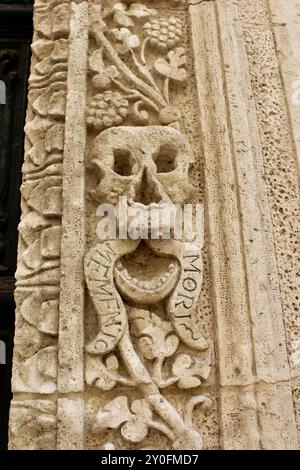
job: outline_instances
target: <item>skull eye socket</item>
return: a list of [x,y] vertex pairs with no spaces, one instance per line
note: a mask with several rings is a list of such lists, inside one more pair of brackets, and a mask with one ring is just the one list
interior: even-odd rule
[[161,146],[157,155],[154,159],[156,164],[158,174],[159,173],[169,173],[175,170],[176,169],[176,165],[177,149],[171,144],[165,144]]
[[121,176],[125,176],[126,177],[131,175],[133,166],[131,155],[129,150],[125,149],[114,149],[113,153],[114,155],[114,172]]

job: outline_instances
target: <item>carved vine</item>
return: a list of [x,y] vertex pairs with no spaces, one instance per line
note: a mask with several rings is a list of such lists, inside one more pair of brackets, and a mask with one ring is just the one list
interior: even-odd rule
[[164,125],[179,126],[181,117],[180,110],[172,105],[170,98],[170,85],[183,83],[187,79],[185,50],[181,45],[183,38],[183,26],[181,20],[175,16],[164,18],[158,17],[158,11],[141,4],[130,2],[130,6],[121,2],[114,2],[110,9],[103,9],[95,6],[91,28],[91,34],[95,40],[97,46],[90,59],[89,64],[92,77],[92,82],[96,91],[89,104],[87,112],[87,124],[98,131],[114,126],[120,125],[129,117],[134,124],[147,125],[153,119]]
[[[140,240],[112,240],[99,244],[88,252],[85,261],[85,276],[90,295],[98,315],[99,333],[87,344],[86,380],[88,384],[108,392],[118,385],[139,388],[143,398],[130,402],[125,395],[117,396],[98,411],[93,428],[95,432],[107,429],[120,429],[123,439],[137,444],[145,439],[151,427],[169,437],[174,449],[203,449],[202,435],[193,427],[192,414],[197,404],[207,409],[212,401],[204,395],[196,395],[189,399],[182,414],[162,395],[162,390],[175,386],[182,390],[195,390],[209,377],[211,369],[211,357],[208,344],[195,324],[195,315],[203,279],[202,241],[189,242],[182,240],[145,240],[146,248]],[[189,200],[193,189],[189,181],[188,172],[193,159],[192,150],[187,140],[180,132],[181,114],[171,101],[170,86],[182,84],[187,78],[185,49],[181,45],[183,41],[183,24],[176,14],[162,18],[155,9],[140,3],[128,2],[110,2],[110,8],[93,7],[92,11],[91,44],[97,45],[90,56],[89,67],[93,92],[87,110],[87,125],[99,134],[94,141],[92,160],[101,182],[93,193],[96,201],[113,203],[117,207],[119,196],[128,196],[132,207],[142,207],[146,213],[154,204],[161,209],[176,203],[182,205]],[[139,257],[139,250],[155,253],[159,261],[157,266],[145,281],[138,277],[139,268],[127,266],[127,256]],[[125,155],[130,155],[128,164],[132,167],[126,176],[116,170]],[[173,169],[160,169],[158,160],[160,155],[164,166],[176,155],[176,164]]]

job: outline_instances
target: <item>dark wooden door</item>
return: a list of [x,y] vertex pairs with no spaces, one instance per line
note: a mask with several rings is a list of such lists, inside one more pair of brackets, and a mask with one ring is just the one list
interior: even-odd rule
[[14,329],[14,275],[16,268],[18,234],[17,229],[20,217],[20,199],[21,169],[23,160],[24,130],[26,107],[27,85],[30,61],[30,46],[32,38],[32,0],[16,1],[0,1],[0,342],[0,362],[4,363],[0,365],[0,449],[7,449],[7,443],[9,406],[11,398],[10,382]]

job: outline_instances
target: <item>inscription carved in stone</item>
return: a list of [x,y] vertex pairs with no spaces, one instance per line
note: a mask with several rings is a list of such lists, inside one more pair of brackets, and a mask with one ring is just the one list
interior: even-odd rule
[[16,327],[10,433],[11,449],[107,450],[170,449],[297,449],[297,419],[299,425],[299,335],[298,294],[295,283],[299,190],[296,165],[298,119],[295,107],[286,99],[295,77],[288,63],[288,30],[298,37],[290,17],[283,19],[283,11],[296,13],[296,1],[264,0],[189,1],[183,0],[62,0],[35,0],[35,27],[23,172],[22,205],[16,299]]
[[[210,376],[211,360],[208,344],[195,323],[196,309],[201,292],[203,277],[202,255],[204,235],[203,217],[201,221],[200,237],[190,242],[182,236],[176,239],[173,232],[166,240],[163,235],[168,224],[165,218],[166,209],[177,209],[190,201],[194,189],[189,180],[189,169],[194,160],[193,152],[187,138],[181,130],[181,111],[170,102],[170,85],[183,83],[187,77],[185,49],[179,46],[183,35],[183,26],[179,18],[173,16],[161,17],[158,11],[141,4],[126,5],[119,2],[108,12],[98,7],[93,8],[91,35],[97,45],[89,60],[93,94],[87,109],[87,123],[91,136],[95,135],[87,166],[94,169],[99,182],[90,195],[96,203],[111,203],[119,215],[115,226],[120,238],[101,242],[89,250],[85,259],[85,274],[88,290],[97,314],[99,331],[87,344],[86,382],[108,392],[118,384],[137,389],[140,398],[132,401],[126,396],[115,393],[114,398],[97,411],[93,427],[94,432],[120,428],[122,437],[132,443],[139,443],[147,437],[150,427],[167,435],[174,449],[201,449],[203,445],[201,434],[192,424],[192,411],[198,404],[208,407],[212,402],[207,396],[196,395],[188,401],[181,412],[164,395],[163,390],[175,385],[182,389],[195,389]],[[143,214],[142,235],[127,234],[121,215],[131,211]],[[153,210],[157,210],[157,219],[149,224],[148,216]],[[122,198],[127,200],[122,208]]]

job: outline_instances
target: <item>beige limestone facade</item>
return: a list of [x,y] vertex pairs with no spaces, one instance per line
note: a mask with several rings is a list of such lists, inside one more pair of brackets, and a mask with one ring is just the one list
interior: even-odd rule
[[[105,449],[244,450],[299,449],[300,445],[300,200],[299,177],[300,143],[300,0],[76,0],[36,0],[24,163],[16,299],[16,329],[12,385],[14,394],[10,414],[10,449],[100,450]],[[197,236],[161,237],[166,225],[164,209],[197,208]],[[137,209],[144,218],[154,209],[160,216],[151,226],[159,235],[153,238],[148,219],[142,226],[144,236],[120,236],[124,214]],[[104,214],[100,207],[115,210],[118,237],[109,232],[106,241],[98,237]]]

